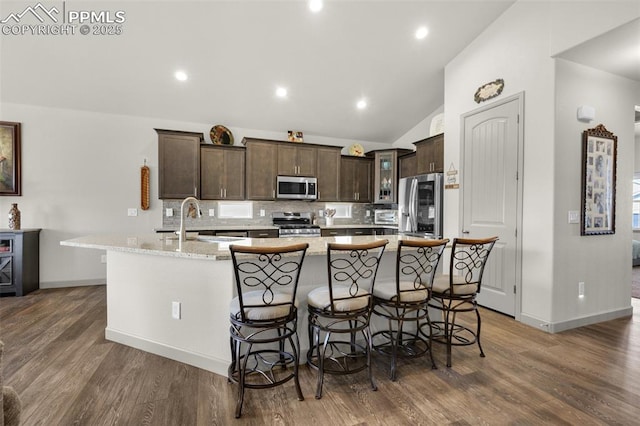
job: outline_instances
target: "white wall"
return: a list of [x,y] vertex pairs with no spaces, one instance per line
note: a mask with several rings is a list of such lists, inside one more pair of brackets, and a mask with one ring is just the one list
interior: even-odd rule
[[[106,266],[100,262],[101,251],[61,247],[60,241],[88,234],[105,233],[121,233],[132,234],[149,233],[162,226],[161,203],[158,199],[157,139],[156,128],[203,132],[207,141],[211,124],[178,122],[163,120],[3,103],[0,107],[0,117],[5,121],[22,122],[22,159],[23,197],[0,197],[0,213],[5,217],[12,203],[17,202],[22,213],[22,228],[43,228],[40,237],[40,279],[42,288],[73,285],[104,283],[106,275]],[[140,210],[140,169],[145,158],[151,170],[151,208],[147,211]],[[286,134],[230,127],[237,145],[245,136],[285,140]],[[305,135],[305,142],[318,143],[337,146],[349,146],[355,141]],[[389,146],[358,140],[367,150],[380,149]],[[127,208],[138,207],[138,217],[127,217]]]
[[392,144],[394,148],[415,149],[414,142],[430,137],[430,130],[432,119],[437,115],[444,112],[444,105],[442,105],[411,129],[399,138]]
[[[556,60],[556,92],[555,173],[556,177],[555,196],[554,256],[553,323],[572,321],[597,313],[613,312],[629,307],[631,290],[631,249],[632,231],[631,227],[632,181],[634,170],[635,141],[634,136],[634,107],[640,97],[640,83],[591,68],[563,60]],[[582,132],[601,123],[618,137],[617,151],[615,235],[581,236],[579,225],[567,224],[567,211],[581,209]],[[596,109],[596,120],[587,124],[576,120],[576,110],[581,105],[590,105]],[[577,296],[579,281],[585,282],[585,297],[580,300]]]
[[[446,66],[445,74],[445,164],[453,163],[460,171],[460,116],[479,107],[473,100],[473,94],[479,86],[497,78],[505,79],[505,88],[499,99],[524,91],[524,158],[523,227],[522,231],[523,253],[521,299],[521,320],[536,327],[554,322],[554,303],[556,280],[554,274],[559,235],[554,234],[557,217],[554,193],[564,189],[564,183],[559,181],[556,175],[559,166],[554,155],[556,143],[555,126],[555,62],[552,55],[640,16],[638,2],[535,2],[520,1],[515,4],[460,54]],[[452,237],[459,234],[460,195],[458,190],[445,191],[445,235]],[[600,310],[592,305],[583,315],[595,314]],[[566,208],[562,216],[566,222]],[[558,264],[558,268],[568,266]]]

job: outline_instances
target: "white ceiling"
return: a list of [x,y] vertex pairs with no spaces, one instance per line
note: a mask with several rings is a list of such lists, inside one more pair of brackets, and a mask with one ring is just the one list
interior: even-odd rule
[[[225,1],[120,1],[66,2],[65,7],[89,10],[125,11],[126,17],[122,35],[24,36],[0,36],[0,97],[2,101],[175,120],[281,132],[292,129],[314,135],[374,142],[392,143],[444,103],[444,66],[516,0],[403,1],[399,0],[325,1],[325,8],[318,14],[310,13],[306,0],[229,0]],[[562,53],[559,57],[640,81],[640,20],[636,20]],[[7,2],[0,2],[0,20],[37,2]],[[416,40],[413,32],[423,24],[431,31],[425,40]],[[181,68],[191,76],[186,83],[177,82],[172,75]],[[280,99],[273,95],[278,84],[288,88],[288,99]],[[356,110],[355,103],[363,97],[369,102],[367,110]],[[46,1],[45,6],[61,6],[62,2]]]
[[[0,95],[1,101],[186,121],[282,132],[292,129],[315,135],[364,141],[392,143],[443,104],[444,66],[512,4],[515,0],[403,1],[327,1],[321,13],[311,14],[305,0],[275,1],[136,1],[66,2],[66,6],[91,10],[126,11],[123,35],[23,36],[1,36]],[[0,20],[37,2],[4,2],[0,3]],[[414,31],[423,24],[431,31],[425,40],[414,39]],[[179,83],[172,76],[177,69],[183,69],[191,76],[187,82]],[[286,86],[290,94],[287,99],[277,99],[274,94],[277,85]],[[354,105],[362,96],[369,102],[367,110],[357,110]],[[63,3],[46,1],[47,6]]]
[[587,41],[559,55],[559,57],[640,82],[640,18],[628,23],[595,38]]

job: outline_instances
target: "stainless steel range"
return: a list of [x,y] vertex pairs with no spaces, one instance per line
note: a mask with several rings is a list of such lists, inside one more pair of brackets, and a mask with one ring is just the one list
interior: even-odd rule
[[321,235],[320,227],[317,225],[313,225],[313,214],[309,212],[274,212],[272,215],[273,225],[279,227],[279,237],[320,237]]

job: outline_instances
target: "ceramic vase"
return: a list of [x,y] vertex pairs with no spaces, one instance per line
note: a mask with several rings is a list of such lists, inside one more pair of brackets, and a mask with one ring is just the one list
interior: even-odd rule
[[21,215],[20,211],[17,206],[17,203],[13,203],[8,215],[8,225],[9,229],[15,230],[19,230],[21,225]]

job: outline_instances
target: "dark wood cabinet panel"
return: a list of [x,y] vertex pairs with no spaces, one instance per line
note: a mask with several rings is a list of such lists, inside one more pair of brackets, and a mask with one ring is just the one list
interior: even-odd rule
[[381,204],[388,204],[397,203],[397,196],[399,172],[399,165],[398,156],[409,153],[410,150],[397,148],[388,150],[378,150],[367,153],[367,156],[373,156],[374,160],[374,173],[372,197],[374,203]]
[[341,148],[318,147],[317,150],[317,168],[316,175],[318,182],[318,201],[339,201],[340,174]]
[[201,199],[207,199],[244,200],[245,194],[245,148],[228,147],[213,145],[201,145],[201,159],[200,163],[201,175],[200,179],[201,185]]
[[416,145],[417,167],[417,174],[444,172],[444,134],[439,134],[414,143]]
[[267,141],[245,138],[242,142],[246,144],[246,198],[252,200],[274,200],[277,171],[277,144]]
[[399,166],[400,178],[408,177],[417,175],[417,158],[416,153],[406,155],[399,157]]
[[317,151],[315,147],[307,145],[306,146],[293,143],[288,144],[278,144],[277,150],[278,154],[278,175],[301,176],[316,176],[316,167]]
[[321,229],[321,236],[324,237],[347,236],[349,235],[349,229],[345,228],[330,228],[328,229]]
[[199,196],[200,172],[200,145],[204,138],[202,133],[197,133],[155,129],[158,134],[158,147],[159,177],[158,190],[160,199],[180,199],[190,196]]
[[340,179],[340,201],[363,202],[371,202],[372,183],[371,185],[373,160],[369,158],[357,157],[341,156]]
[[392,235],[397,234],[397,229],[387,228],[354,227],[352,228],[325,228],[321,229],[321,237],[347,236],[379,235]]
[[253,238],[279,238],[279,231],[276,229],[267,229],[263,230],[252,230],[248,231],[248,237]]
[[39,288],[39,237],[40,229],[27,229],[20,231],[8,231],[0,232],[0,294],[6,294],[20,296],[25,295]]

